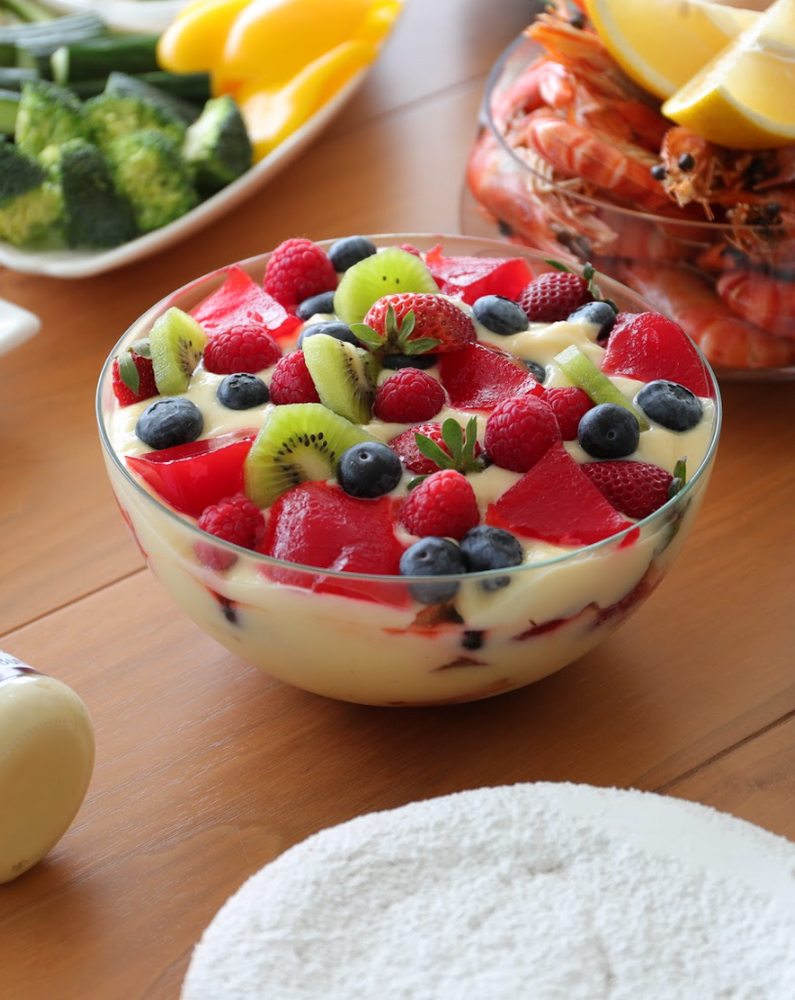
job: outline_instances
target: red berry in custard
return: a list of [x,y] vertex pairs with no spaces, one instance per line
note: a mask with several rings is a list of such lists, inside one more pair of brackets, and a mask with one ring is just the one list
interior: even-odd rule
[[497,466],[516,472],[526,472],[539,461],[552,445],[561,439],[561,433],[554,412],[544,399],[534,395],[525,395],[511,398],[500,403],[487,419],[484,437],[484,447],[487,455]]
[[411,423],[428,420],[438,414],[445,404],[445,393],[440,383],[426,372],[412,368],[403,368],[388,377],[377,387],[373,411],[375,416],[382,421],[398,423]]
[[326,252],[317,244],[307,238],[291,238],[279,245],[270,256],[264,276],[264,289],[286,308],[293,309],[305,299],[337,287],[337,274]]
[[[439,465],[421,451],[417,443],[417,433],[429,439],[440,448],[447,455],[453,458],[451,451],[444,439],[442,424],[436,423],[423,423],[409,428],[399,434],[389,442],[389,446],[397,453],[406,469],[417,474],[428,475],[438,470]],[[475,440],[473,446],[472,454],[475,459],[482,454],[482,449],[479,442]]]
[[281,348],[260,324],[254,321],[247,322],[219,329],[210,335],[203,354],[204,366],[208,372],[227,375],[241,372],[256,373],[274,365],[282,355]]
[[550,323],[565,320],[570,314],[593,298],[588,282],[581,276],[568,271],[556,271],[543,274],[529,283],[517,296],[517,301],[526,314],[530,322],[539,322]]
[[131,347],[121,358],[114,359],[112,367],[112,388],[120,406],[128,406],[154,396],[158,395],[151,358],[140,355]]
[[[409,353],[413,342],[433,340],[436,344],[428,344],[422,352],[445,353],[457,350],[476,339],[475,327],[470,317],[454,302],[437,294],[423,293],[404,293],[386,295],[371,306],[364,318],[364,323],[378,335],[387,351]],[[407,337],[400,336],[408,313],[413,313],[413,325]],[[390,327],[389,309],[394,313],[394,326]],[[378,348],[378,344],[367,339],[367,346]]]
[[[262,541],[265,531],[265,519],[261,510],[243,494],[225,498],[204,510],[198,520],[198,527],[209,534],[246,549],[255,549]],[[233,565],[237,558],[234,554],[205,542],[196,542],[195,547],[196,555],[203,564],[213,569],[224,570]]]
[[271,375],[269,387],[271,402],[277,405],[282,405],[294,403],[320,403],[320,398],[307,366],[303,352],[298,350],[283,356],[277,363]]
[[462,474],[454,470],[448,469],[432,473],[409,492],[400,505],[399,520],[410,533],[421,537],[430,535],[460,539],[479,522],[480,516],[475,492],[469,480]]
[[576,386],[560,386],[547,389],[544,397],[554,413],[557,420],[563,440],[567,441],[576,440],[580,420],[586,412],[592,408],[594,404],[592,400],[584,390]]
[[666,503],[669,498],[673,477],[663,468],[647,462],[618,460],[586,463],[581,466],[582,470],[612,505],[626,516],[638,519],[646,518]]

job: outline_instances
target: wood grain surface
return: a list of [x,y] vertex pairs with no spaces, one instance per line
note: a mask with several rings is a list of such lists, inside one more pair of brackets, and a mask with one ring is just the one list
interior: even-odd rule
[[611,639],[576,664],[531,687],[481,703],[440,709],[382,710],[327,701],[273,681],[220,648],[178,611],[144,565],[117,512],[103,469],[94,416],[94,389],[104,357],[127,326],[165,292],[219,265],[264,251],[294,234],[323,239],[355,232],[459,232],[459,197],[485,76],[500,50],[527,24],[534,4],[517,0],[412,0],[368,82],[329,129],[295,163],[239,208],[191,240],[153,258],[94,279],[66,281],[0,271],[0,295],[39,314],[41,333],[0,360],[0,647],[72,686],[87,703],[97,731],[97,764],[87,800],[70,830],[42,864],[0,889],[0,999],[11,1000],[176,1000],[191,948],[222,902],[253,872],[310,833],[370,811],[467,788],[534,780],[560,780],[653,790],[703,802],[795,839],[795,515],[795,400],[790,384],[725,383],[725,428],[708,496],[685,551],[653,598]]

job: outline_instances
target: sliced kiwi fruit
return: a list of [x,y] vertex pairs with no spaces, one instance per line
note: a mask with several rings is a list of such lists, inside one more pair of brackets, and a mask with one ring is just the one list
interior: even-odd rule
[[368,351],[325,334],[318,334],[305,340],[303,346],[305,361],[322,403],[335,413],[354,423],[364,424],[370,421],[374,401],[379,364],[374,355]]
[[255,440],[244,463],[245,492],[261,508],[269,507],[287,490],[307,480],[324,480],[334,476],[338,459],[343,452],[355,444],[374,440],[372,436],[319,403],[296,403],[272,407]]
[[387,295],[409,292],[418,293],[439,293],[439,288],[429,268],[421,258],[398,247],[390,247],[360,261],[348,269],[342,277],[334,295],[334,310],[337,316],[346,323],[361,322],[372,305],[379,299]]
[[570,345],[553,359],[572,383],[583,389],[595,404],[611,403],[619,405],[630,411],[638,421],[641,431],[649,430],[649,424],[642,412],[633,405],[607,376],[575,345]]
[[205,332],[196,320],[180,309],[172,307],[156,320],[149,334],[150,351],[157,389],[161,395],[171,396],[183,393],[188,389],[191,376],[201,358],[207,339]]

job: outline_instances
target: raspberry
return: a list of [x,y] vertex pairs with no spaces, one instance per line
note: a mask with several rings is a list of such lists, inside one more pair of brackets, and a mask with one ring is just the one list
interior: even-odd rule
[[207,371],[218,374],[255,373],[271,366],[281,357],[281,349],[277,343],[263,327],[253,321],[246,324],[237,324],[217,331],[210,336],[203,354],[204,366]]
[[[152,360],[136,353],[131,347],[128,352],[129,360],[125,357],[114,359],[112,367],[112,387],[120,406],[124,407],[151,397],[157,395],[158,391],[155,381]],[[136,382],[136,377],[129,369],[131,360],[137,373],[137,389],[133,390],[128,382]]]
[[448,469],[432,473],[407,494],[399,509],[399,520],[409,532],[420,537],[435,536],[460,539],[472,528],[479,523],[480,515],[474,490],[468,479],[457,471]]
[[[442,449],[446,454],[451,455],[450,451],[444,440],[441,425],[437,423],[424,423],[412,427],[402,432],[390,441],[389,445],[400,457],[406,469],[421,475],[428,475],[438,470],[437,464],[431,459],[425,456],[418,448],[415,435],[419,433],[430,439]],[[478,456],[482,450],[479,443],[475,440],[474,447],[474,456]]]
[[609,502],[619,511],[629,517],[640,519],[647,517],[669,500],[669,491],[673,478],[665,469],[650,463],[635,461],[617,460],[585,463],[580,468]]
[[[242,493],[222,500],[215,504],[205,508],[198,521],[198,527],[209,534],[247,549],[254,549],[262,541],[265,531],[265,520],[261,510]],[[204,542],[196,542],[195,547],[197,558],[205,565],[212,569],[221,570],[227,569],[236,562],[237,558],[234,554]]]
[[276,405],[295,403],[319,403],[320,399],[317,390],[307,367],[303,351],[298,350],[283,356],[276,365],[272,373],[269,387],[271,402]]
[[385,422],[410,423],[429,420],[441,410],[445,403],[445,393],[440,383],[426,372],[413,368],[405,368],[394,373],[377,387],[374,407],[374,415]]
[[562,438],[553,410],[542,398],[532,395],[523,395],[509,398],[498,405],[487,419],[484,438],[484,447],[489,457],[498,466],[512,471],[524,473],[534,466],[554,443]]
[[[413,342],[429,338],[439,342],[434,346],[428,345],[427,350],[436,353],[446,353],[457,350],[476,340],[476,330],[471,318],[453,301],[437,294],[423,293],[401,293],[387,295],[376,301],[365,316],[364,323],[376,332],[390,351],[408,353],[406,349]],[[398,341],[397,336],[404,319],[409,312],[414,313],[414,326],[407,339],[403,337]],[[387,313],[390,306],[394,310],[397,329],[391,334],[387,328]]]
[[566,319],[572,312],[593,298],[587,281],[582,277],[571,272],[554,271],[542,275],[530,282],[520,293],[517,300],[531,322],[543,322],[550,323]]
[[580,418],[595,404],[583,389],[573,386],[563,386],[547,388],[544,398],[552,409],[558,422],[563,441],[576,440]]
[[263,283],[264,289],[286,308],[293,309],[306,298],[335,289],[337,284],[337,274],[325,251],[311,240],[304,238],[292,238],[282,243],[273,251],[267,265]]

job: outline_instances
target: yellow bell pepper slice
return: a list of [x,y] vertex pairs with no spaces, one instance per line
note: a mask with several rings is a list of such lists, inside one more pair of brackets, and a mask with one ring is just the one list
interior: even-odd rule
[[284,86],[280,88],[265,87],[260,81],[250,81],[242,85],[237,93],[237,100],[254,149],[254,159],[258,162],[298,129],[358,72],[375,59],[378,48],[371,42],[354,40],[344,42],[309,64]]
[[253,0],[240,14],[230,28],[223,54],[222,73],[229,79],[257,79],[261,87],[277,87],[285,84],[320,57],[345,42],[360,39],[360,31],[373,32],[373,15],[386,5],[391,6],[391,0]]
[[181,11],[175,20],[161,35],[157,47],[157,60],[162,69],[175,73],[204,72],[212,70],[220,65],[226,40],[232,25],[243,10],[251,4],[251,0],[197,0]]

